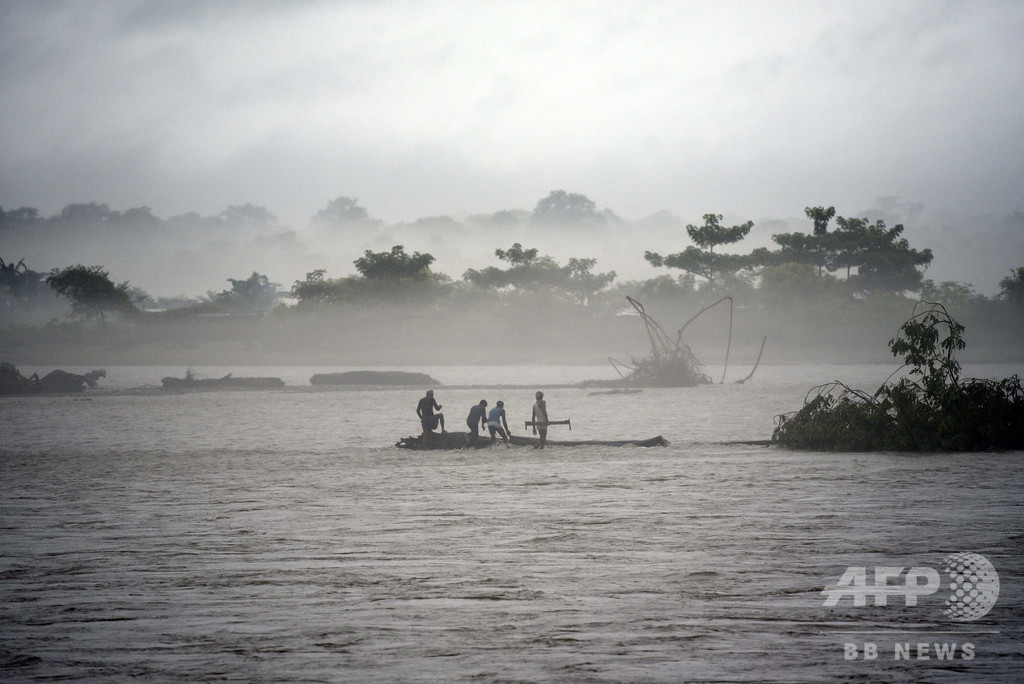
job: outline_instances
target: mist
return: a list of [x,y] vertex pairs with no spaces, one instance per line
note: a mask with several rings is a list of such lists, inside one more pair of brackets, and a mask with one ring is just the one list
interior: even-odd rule
[[[0,207],[7,212],[32,207],[41,220],[29,230],[2,229],[0,258],[44,273],[73,264],[101,265],[115,282],[128,281],[155,300],[210,298],[256,272],[285,291],[319,268],[331,279],[352,276],[356,258],[396,246],[435,257],[430,270],[459,283],[467,270],[500,266],[494,251],[519,243],[557,261],[596,259],[595,272],[614,272],[611,312],[649,280],[680,273],[651,266],[644,252],[675,253],[692,246],[684,227],[720,213],[726,226],[754,221],[750,235],[725,251],[742,254],[773,245],[773,234],[810,231],[805,206],[835,206],[838,215],[902,225],[910,247],[934,253],[923,277],[936,283],[957,283],[986,298],[1000,295],[1000,283],[1024,263],[1024,115],[1017,100],[1024,89],[1024,7],[1014,2],[921,2],[854,4],[827,2],[628,2],[599,7],[590,3],[400,2],[143,3],[112,1],[88,3],[3,3],[0,12]],[[556,189],[584,195],[604,220],[586,225],[541,225],[528,219],[540,200]],[[517,348],[540,348],[527,333],[539,327],[526,310],[493,322]],[[644,340],[614,320],[590,336],[613,335],[585,352],[592,358]],[[337,198],[352,198],[366,213],[358,221],[324,222],[316,217]],[[872,346],[903,319],[897,309],[871,313]],[[792,306],[748,330],[756,345],[762,327],[788,334],[783,316],[802,319]],[[398,302],[392,316],[374,314],[374,326],[423,314]],[[476,354],[436,333],[436,344],[455,360]],[[695,296],[666,311],[682,320],[707,302]],[[382,335],[366,356],[375,358],[398,337]],[[569,332],[548,341],[564,350],[578,343]],[[467,318],[461,338],[487,327]],[[864,321],[869,313],[850,309],[845,315]],[[862,337],[854,325],[843,339]]]
[[[1024,118],[1017,97],[1024,88],[1024,8],[1013,2],[918,2],[855,4],[825,2],[621,3],[601,8],[579,3],[325,3],[107,3],[4,3],[0,11],[0,205],[7,210],[28,205],[50,217],[70,203],[104,202],[115,210],[148,206],[156,216],[210,215],[248,203],[269,208],[280,224],[257,234],[217,236],[222,262],[205,267],[210,249],[199,235],[179,237],[172,255],[114,249],[110,259],[101,240],[90,253],[65,254],[60,244],[20,254],[45,267],[73,259],[100,261],[153,293],[195,293],[222,286],[229,274],[256,269],[285,284],[315,267],[342,275],[362,250],[391,242],[436,254],[437,269],[455,277],[508,241],[531,242],[545,254],[590,256],[625,278],[645,278],[643,256],[603,235],[581,251],[573,236],[521,234],[481,240],[413,227],[423,217],[466,218],[511,209],[527,210],[554,188],[582,193],[631,223],[662,212],[694,224],[706,213],[722,213],[729,222],[756,221],[750,241],[767,244],[776,225],[801,225],[804,206],[833,204],[844,216],[873,211],[884,197],[921,210],[904,218],[910,242],[935,249],[934,278],[968,283],[989,294],[1008,268],[1022,262],[1019,180],[1024,176]],[[354,197],[387,227],[335,241],[308,232],[309,217],[337,196]],[[652,249],[677,249],[666,242],[651,236]]]

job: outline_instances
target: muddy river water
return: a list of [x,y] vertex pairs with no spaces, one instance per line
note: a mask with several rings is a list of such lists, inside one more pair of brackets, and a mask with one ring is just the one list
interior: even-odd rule
[[[796,452],[741,442],[768,439],[776,414],[797,409],[810,386],[838,378],[873,389],[892,369],[879,367],[767,367],[747,383],[610,395],[564,386],[606,371],[588,368],[431,368],[450,429],[461,429],[473,403],[504,399],[513,430],[523,432],[535,389],[546,390],[551,419],[572,418],[572,431],[552,429],[551,439],[621,439],[666,436],[669,447],[500,448],[468,452],[413,452],[393,448],[394,441],[419,429],[413,410],[424,388],[341,390],[308,387],[309,369],[248,369],[235,375],[277,375],[289,382],[284,390],[166,393],[151,387],[167,369],[108,369],[107,390],[81,396],[0,398],[0,678],[189,681],[216,679],[244,681],[900,682],[1020,681],[1024,676],[1024,453],[915,455]],[[957,552],[981,555],[998,573],[998,595],[984,616],[956,622],[945,614],[952,584],[943,562]],[[973,374],[996,377],[1020,370],[980,366]],[[851,590],[830,606],[823,590]]]

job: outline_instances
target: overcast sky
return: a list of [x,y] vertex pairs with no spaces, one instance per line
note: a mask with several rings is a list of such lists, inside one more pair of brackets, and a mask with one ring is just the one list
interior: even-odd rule
[[267,207],[287,225],[300,227],[332,198],[348,195],[386,222],[531,208],[554,188],[581,193],[630,220],[666,209],[693,224],[710,211],[738,221],[801,217],[805,205],[834,205],[841,216],[870,210],[885,196],[925,207],[918,218],[936,231],[976,231],[963,237],[1024,262],[1024,221],[1006,219],[1024,207],[1024,2],[926,1],[513,2],[343,1],[232,2],[0,1],[0,206],[33,206],[49,216],[71,202],[105,201],[113,210],[146,205],[163,218],[193,210],[205,215],[248,202]]

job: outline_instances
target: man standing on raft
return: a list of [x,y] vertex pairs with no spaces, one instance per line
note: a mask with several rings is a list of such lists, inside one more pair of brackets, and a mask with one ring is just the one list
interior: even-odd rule
[[468,442],[475,447],[479,436],[479,430],[487,426],[487,400],[481,400],[478,404],[472,407],[467,418],[467,425],[469,429]]
[[539,391],[535,393],[536,401],[532,409],[533,434],[539,434],[539,442],[533,447],[536,449],[541,449],[545,448],[548,422],[548,416],[546,408],[546,403],[543,398],[543,392]]
[[435,409],[439,411],[443,407],[435,401],[433,390],[427,390],[426,395],[419,400],[416,411],[421,420],[421,424],[423,431],[421,439],[421,448],[426,448],[427,441],[427,436],[440,424],[442,434],[446,432],[444,425],[444,417],[442,413],[433,414]]
[[[511,432],[508,426],[506,414],[503,401],[498,400],[495,408],[491,410],[488,416],[488,421],[487,426],[490,434],[492,447],[495,442],[495,434],[500,435],[507,448],[509,445],[509,439]],[[501,424],[504,423],[504,428]]]

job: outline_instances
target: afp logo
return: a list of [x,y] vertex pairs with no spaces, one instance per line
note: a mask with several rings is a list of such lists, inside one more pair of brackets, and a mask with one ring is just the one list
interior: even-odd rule
[[[943,582],[938,571],[930,567],[912,567],[904,573],[904,568],[899,566],[875,566],[871,584],[868,583],[868,567],[851,566],[845,571],[833,588],[826,588],[821,593],[827,596],[824,607],[835,607],[843,597],[852,597],[854,607],[866,606],[870,596],[874,606],[887,606],[889,597],[902,596],[905,606],[917,606],[919,597],[934,594],[942,588]],[[942,571],[949,579],[945,585],[949,592],[943,615],[956,622],[969,622],[982,618],[992,609],[999,595],[999,578],[994,566],[981,554],[963,552],[948,555],[942,561]]]

